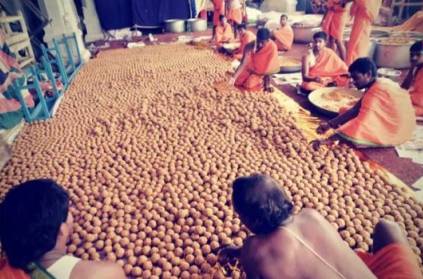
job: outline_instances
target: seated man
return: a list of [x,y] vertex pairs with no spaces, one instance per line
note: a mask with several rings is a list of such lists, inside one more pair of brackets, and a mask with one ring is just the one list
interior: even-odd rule
[[343,40],[343,35],[347,21],[349,16],[347,12],[346,4],[347,0],[328,0],[327,5],[327,11],[322,22],[322,29],[329,37],[329,47],[335,51],[338,50],[340,56],[342,60],[346,60],[346,49]]
[[240,35],[240,46],[239,48],[235,50],[233,54],[235,59],[241,60],[243,56],[245,48],[248,44],[256,40],[256,37],[254,33],[248,30],[247,29],[246,24],[241,24],[237,25],[237,30]]
[[333,50],[326,47],[327,39],[326,33],[322,32],[318,32],[313,35],[313,44],[307,55],[303,57],[302,66],[302,73],[303,81],[301,88],[304,93],[308,93],[314,90],[331,85],[338,86],[343,86],[347,85],[348,81],[347,75],[348,71],[348,67],[346,64]]
[[330,121],[322,123],[317,130],[318,133],[324,133],[331,128],[336,129],[336,134],[328,139],[313,141],[314,148],[318,148],[321,143],[328,143],[337,138],[348,141],[357,147],[382,147],[398,145],[403,143],[411,138],[416,125],[416,121],[414,111],[409,94],[394,82],[388,79],[381,78],[377,78],[377,68],[373,61],[368,58],[359,58],[350,66],[349,71],[355,86],[360,90],[365,89],[365,93],[360,101],[356,103],[353,107]]
[[415,110],[416,116],[423,116],[423,41],[418,41],[411,46],[410,51],[410,62],[411,66],[407,75],[401,86],[405,89],[409,90],[412,102]]
[[269,87],[270,79],[268,78],[270,74],[279,72],[280,68],[276,44],[270,39],[270,31],[265,28],[260,28],[257,33],[257,41],[246,46],[242,60],[240,65],[236,71],[232,81],[238,87],[249,90],[260,90],[264,86],[266,91],[270,90]]
[[224,43],[228,43],[234,40],[234,34],[233,30],[231,26],[227,21],[226,17],[222,14],[220,17],[220,24],[216,27],[215,42],[218,47],[222,47]]
[[261,175],[237,178],[233,184],[232,198],[234,209],[239,216],[242,223],[254,234],[245,240],[242,247],[228,247],[221,249],[218,255],[219,262],[224,265],[238,258],[247,278],[265,278],[269,279],[292,278],[364,278],[422,278],[416,257],[410,248],[405,235],[396,223],[381,220],[376,226],[373,235],[373,245],[372,254],[364,253],[356,253],[346,245],[336,230],[326,219],[313,209],[304,209],[296,215],[293,214],[293,205],[282,188],[276,181],[269,177]]
[[6,256],[7,264],[0,265],[0,278],[54,278],[58,279],[89,278],[106,278],[115,279],[126,278],[122,269],[119,265],[113,263],[86,261],[66,254],[66,245],[72,233],[73,218],[69,208],[69,201],[68,194],[54,181],[46,179],[39,179],[26,182],[10,189],[0,206],[0,237],[2,249]]
[[294,39],[294,35],[293,31],[291,27],[287,22],[288,18],[287,15],[283,14],[280,18],[280,28],[277,28],[279,29],[273,31],[272,36],[276,44],[279,51],[286,51],[290,49],[291,49]]

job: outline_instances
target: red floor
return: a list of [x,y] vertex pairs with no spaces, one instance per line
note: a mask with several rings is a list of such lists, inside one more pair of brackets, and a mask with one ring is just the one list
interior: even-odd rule
[[[412,185],[416,181],[423,176],[423,165],[414,164],[410,159],[404,159],[398,157],[394,148],[385,148],[383,149],[370,149],[362,150],[363,153],[371,159],[383,166],[399,178],[408,185]],[[278,86],[278,87],[289,96],[291,97],[304,108],[310,110],[315,116],[325,120],[325,116],[318,113],[319,112],[314,111],[306,97],[296,94],[296,91],[294,87],[288,85]],[[211,35],[210,30],[205,32],[199,33],[165,34],[155,35],[153,36],[159,40],[156,42],[150,43],[146,37],[138,38],[134,41],[142,41],[147,44],[156,44],[162,42],[169,42],[176,41],[178,36],[183,35],[193,35],[197,36]],[[292,49],[284,55],[295,57],[301,57],[306,49],[306,45],[295,44]],[[109,43],[111,48],[121,48],[126,46],[126,41],[113,41]],[[99,41],[96,45],[101,45],[104,43]]]

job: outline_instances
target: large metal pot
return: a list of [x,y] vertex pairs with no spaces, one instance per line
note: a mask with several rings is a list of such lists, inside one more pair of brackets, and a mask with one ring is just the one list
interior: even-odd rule
[[[375,39],[389,37],[389,33],[385,31],[377,30],[372,30],[370,34],[370,38],[373,39]],[[343,38],[348,41],[350,37],[351,33],[351,29],[346,29],[343,34]]]
[[169,19],[164,21],[165,25],[165,28],[166,32],[175,33],[180,33],[185,32],[185,21],[180,19]]
[[207,21],[203,19],[192,18],[194,19],[189,19],[185,22],[187,22],[187,31],[192,32],[202,32],[207,30]]
[[376,48],[375,61],[378,67],[392,68],[399,69],[404,69],[410,67],[410,63],[409,52],[410,47],[415,41],[410,41],[404,44],[387,44],[382,41],[378,40],[376,43]]
[[309,43],[313,41],[313,35],[317,32],[321,31],[321,28],[319,27],[313,27],[299,26],[293,25],[292,27],[294,34],[294,41],[297,43]]
[[368,57],[372,59],[373,61],[375,56],[376,50],[376,41],[374,40],[370,40],[369,50]]

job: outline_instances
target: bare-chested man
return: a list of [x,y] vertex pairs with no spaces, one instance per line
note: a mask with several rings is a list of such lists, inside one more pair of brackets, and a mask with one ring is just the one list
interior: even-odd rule
[[416,259],[408,245],[405,236],[397,224],[386,221],[382,221],[376,225],[373,237],[373,254],[363,253],[359,255],[349,248],[330,223],[316,211],[309,209],[304,209],[297,215],[293,215],[293,205],[276,181],[269,177],[261,175],[255,175],[248,177],[238,178],[233,184],[233,205],[242,222],[254,235],[249,237],[241,248],[225,247],[219,252],[219,263],[224,264],[234,258],[238,258],[248,278],[278,279],[283,278],[312,278],[316,279],[341,278],[391,278],[422,278]]

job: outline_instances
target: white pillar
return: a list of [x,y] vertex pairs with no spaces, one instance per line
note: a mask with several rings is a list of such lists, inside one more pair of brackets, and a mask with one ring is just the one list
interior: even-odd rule
[[94,0],[85,0],[85,5],[83,8],[84,18],[84,22],[87,30],[86,41],[88,42],[92,42],[98,40],[100,40],[104,38],[101,26],[99,21],[97,12],[96,11],[95,4]]
[[44,29],[45,33],[44,40],[49,43],[55,38],[62,36],[63,34],[67,35],[76,34],[77,42],[82,58],[85,62],[89,60],[90,56],[89,51],[85,47],[82,37],[82,32],[78,26],[79,18],[76,11],[76,8],[73,1],[67,0],[39,0],[40,4],[45,10],[48,16],[51,21]]

